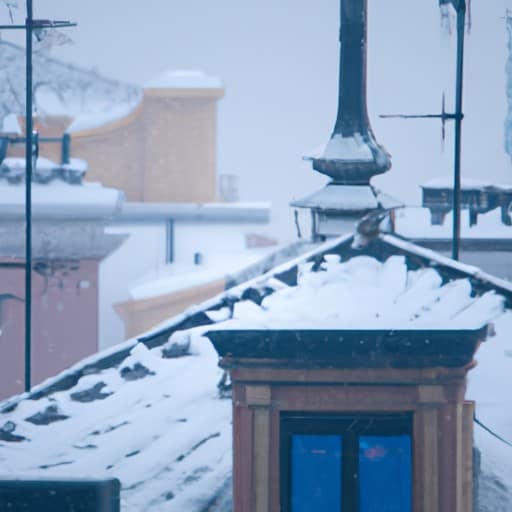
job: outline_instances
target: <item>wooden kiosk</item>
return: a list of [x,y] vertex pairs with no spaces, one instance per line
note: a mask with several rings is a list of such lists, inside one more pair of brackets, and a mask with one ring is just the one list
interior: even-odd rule
[[314,330],[244,331],[214,331],[207,334],[221,357],[220,365],[230,371],[233,384],[234,468],[234,512],[371,511],[461,512],[472,510],[472,432],[473,404],[464,401],[466,373],[473,365],[473,355],[480,340],[485,339],[485,329],[470,331],[331,331]]

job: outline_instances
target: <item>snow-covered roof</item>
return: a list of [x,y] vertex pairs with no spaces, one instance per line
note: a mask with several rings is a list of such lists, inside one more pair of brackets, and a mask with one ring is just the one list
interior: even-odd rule
[[130,289],[130,295],[132,299],[137,300],[173,293],[184,289],[209,283],[219,280],[226,280],[229,275],[244,270],[259,261],[275,249],[273,248],[255,248],[237,252],[220,250],[212,257],[212,261],[200,265],[196,265],[172,263],[140,279],[138,283]]
[[[452,235],[452,211],[447,214],[442,225],[431,225],[431,218],[429,208],[412,208],[397,209],[395,215],[395,231],[404,237],[418,239],[450,239]],[[500,209],[497,208],[487,213],[478,215],[478,221],[476,225],[470,226],[469,217],[469,213],[466,209],[461,212],[461,237],[471,239],[483,239],[496,238],[505,239],[512,238],[512,227],[502,223]]]
[[271,281],[266,285],[275,288],[274,292],[263,299],[260,306],[249,300],[235,303],[232,318],[214,329],[279,330],[320,329],[326,330],[442,330],[477,329],[487,324],[491,319],[502,311],[503,298],[491,292],[479,297],[472,297],[472,286],[468,279],[460,279],[445,283],[437,271],[431,268],[408,270],[404,256],[391,256],[383,263],[370,256],[356,256],[343,263],[337,254],[326,254],[318,270],[314,270],[315,262],[307,262],[299,266],[296,286],[283,285],[277,281]]
[[223,88],[222,80],[218,77],[208,75],[201,71],[193,70],[167,70],[153,77],[153,78],[146,82],[145,88],[150,89],[164,89],[185,88],[198,89]]
[[[70,184],[61,180],[56,180],[46,184],[32,183],[32,211],[34,219],[55,219],[59,218],[70,219],[97,219],[113,217],[120,208],[124,199],[124,195],[120,190],[104,187],[99,183],[86,183],[79,185]],[[1,220],[14,219],[23,219],[25,214],[25,183],[9,184],[0,181],[0,216]]]
[[[86,360],[34,390],[31,399],[16,397],[6,403],[0,416],[0,465],[9,474],[73,476],[118,476],[122,482],[123,511],[155,510],[205,512],[217,494],[228,494],[231,465],[231,401],[219,397],[216,387],[222,372],[217,368],[217,355],[204,334],[212,329],[245,328],[318,328],[346,329],[354,326],[392,328],[475,327],[493,320],[497,336],[484,345],[480,365],[470,373],[469,398],[477,398],[477,413],[482,420],[506,435],[512,424],[512,399],[506,391],[512,370],[512,359],[509,354],[512,313],[504,311],[505,298],[510,301],[512,290],[510,283],[494,282],[474,268],[455,263],[387,234],[374,242],[386,246],[391,256],[380,262],[369,254],[358,255],[351,247],[351,235],[328,242],[303,255],[222,294],[162,324],[141,339],[142,343],[132,340]],[[476,426],[475,438],[482,455],[482,469],[502,488],[500,498],[512,503],[510,476],[511,451]],[[493,493],[485,497],[492,508]]]
[[[208,341],[198,338],[191,349],[192,355],[182,358],[162,359],[160,349],[148,350],[142,343],[135,346],[120,368],[111,368],[96,374],[83,377],[73,389],[35,401],[25,400],[15,410],[2,418],[3,429],[10,420],[17,426],[13,434],[25,436],[31,442],[9,443],[0,447],[0,465],[3,473],[63,476],[118,477],[122,483],[122,511],[162,510],[166,503],[169,510],[186,511],[202,510],[229,477],[231,470],[231,402],[218,399],[216,386],[220,376],[215,351]],[[37,414],[46,410],[50,422],[58,416],[67,418],[47,425],[38,424]],[[145,373],[149,372],[145,378],[137,378]]]

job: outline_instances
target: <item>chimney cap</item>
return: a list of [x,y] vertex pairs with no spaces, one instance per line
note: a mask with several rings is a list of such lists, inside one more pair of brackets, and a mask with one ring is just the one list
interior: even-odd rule
[[187,88],[196,89],[219,89],[224,87],[222,81],[219,77],[208,75],[202,71],[194,70],[167,70],[155,76],[144,85],[144,89],[183,89]]

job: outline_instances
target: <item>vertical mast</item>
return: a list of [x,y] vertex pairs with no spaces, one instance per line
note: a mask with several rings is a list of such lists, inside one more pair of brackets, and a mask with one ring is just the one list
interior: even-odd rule
[[368,118],[366,98],[367,24],[367,0],[340,0],[340,54],[338,100],[338,110],[334,130],[323,154],[313,160],[313,168],[318,171],[331,177],[335,184],[368,185],[371,177],[389,170],[391,164],[389,155],[375,140]]
[[32,231],[31,196],[33,157],[33,151],[32,82],[32,45],[33,11],[32,0],[27,0],[26,35],[26,144],[25,155],[26,171],[25,182],[26,230],[26,238],[25,242],[26,246],[25,265],[25,391],[30,391],[31,387],[31,319],[32,255]]

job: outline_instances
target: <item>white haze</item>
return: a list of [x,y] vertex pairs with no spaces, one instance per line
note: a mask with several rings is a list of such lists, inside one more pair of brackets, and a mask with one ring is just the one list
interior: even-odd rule
[[[80,27],[68,30],[76,44],[57,48],[54,55],[83,66],[92,67],[114,78],[140,84],[166,69],[200,69],[223,78],[227,96],[220,102],[218,128],[218,171],[239,175],[241,200],[270,200],[274,204],[273,217],[275,230],[284,239],[293,237],[292,215],[287,203],[320,188],[326,179],[311,170],[310,164],[301,160],[303,154],[326,142],[333,126],[337,101],[339,1],[290,0],[247,2],[236,0],[148,0],[144,2],[120,0],[67,1],[63,0],[35,0],[35,12],[37,17],[76,20]],[[438,0],[369,0],[368,104],[370,117],[377,139],[392,154],[393,168],[387,175],[375,179],[375,184],[410,204],[420,204],[419,184],[434,177],[452,173],[453,127],[448,125],[444,152],[442,152],[440,123],[436,121],[382,120],[377,115],[384,113],[439,113],[442,94],[445,90],[448,110],[453,107],[454,36],[441,35]],[[463,172],[465,176],[501,182],[512,182],[510,162],[503,149],[503,128],[506,111],[505,72],[507,35],[503,15],[512,2],[504,0],[472,1],[472,30],[467,37],[466,52],[463,141]],[[0,21],[9,22],[4,8],[0,13]],[[23,41],[21,34],[13,39]]]

